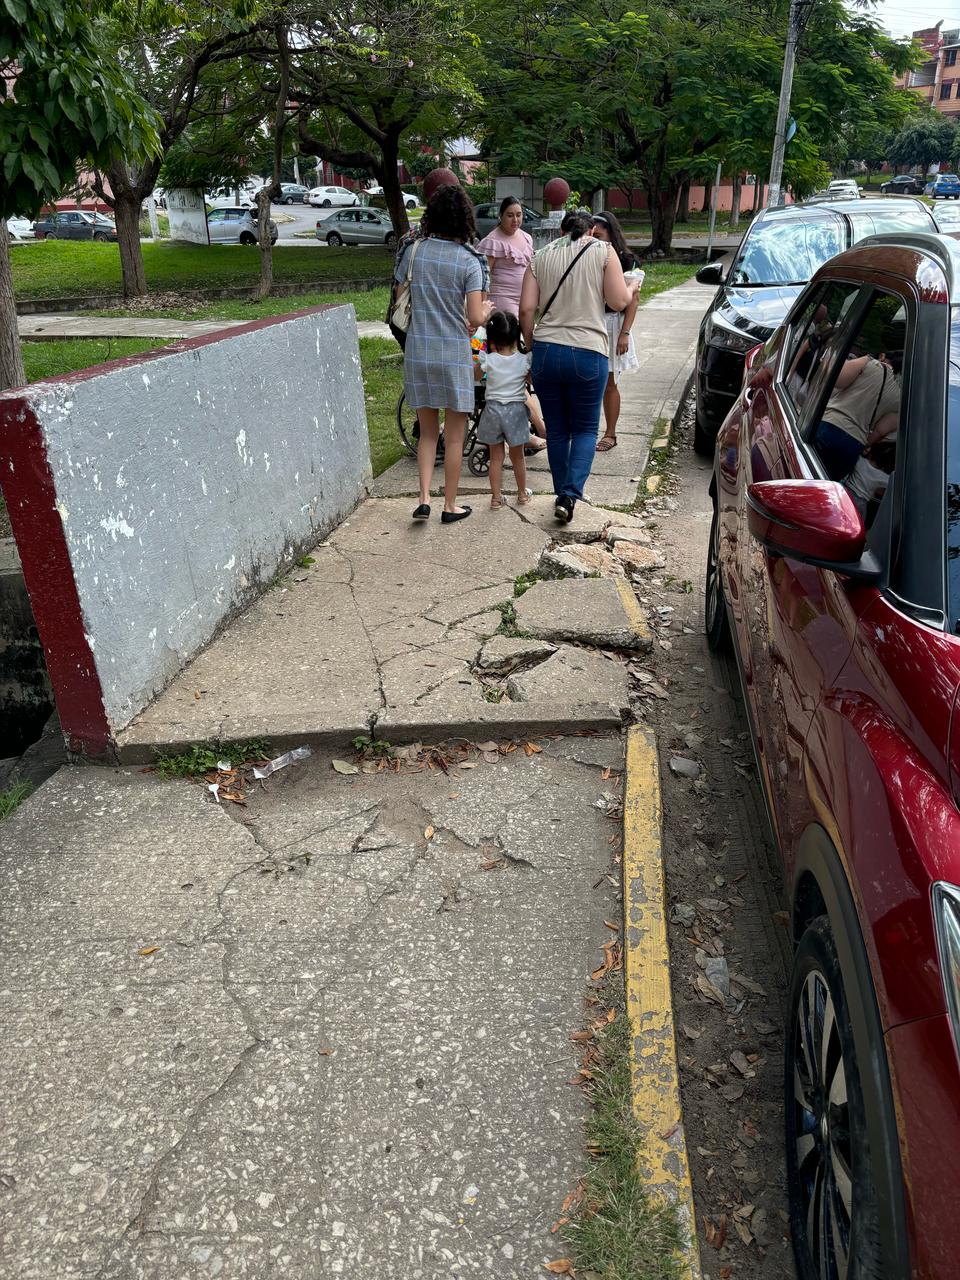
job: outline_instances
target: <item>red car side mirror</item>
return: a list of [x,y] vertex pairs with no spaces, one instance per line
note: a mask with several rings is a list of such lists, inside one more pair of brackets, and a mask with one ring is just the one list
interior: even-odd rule
[[880,581],[880,567],[872,553],[865,551],[866,532],[863,521],[848,491],[839,482],[811,480],[760,481],[749,486],[747,501],[750,532],[769,553],[841,573],[865,584]]

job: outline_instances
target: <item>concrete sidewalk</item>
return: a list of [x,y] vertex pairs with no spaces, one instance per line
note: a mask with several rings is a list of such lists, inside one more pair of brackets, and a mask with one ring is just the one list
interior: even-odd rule
[[623,743],[615,737],[542,740],[534,752],[461,749],[443,770],[410,760],[399,771],[340,776],[321,755],[252,786],[246,809],[214,803],[205,786],[108,769],[62,769],[0,829],[2,1007],[7,1046],[0,1065],[2,1252],[3,1280],[207,1280],[313,1280],[331,1274],[373,1280],[480,1276],[527,1280],[566,1251],[551,1227],[584,1171],[585,1095],[571,1085],[591,974],[618,933],[604,923],[620,919],[617,823],[606,816],[619,785]]
[[244,321],[215,320],[199,321],[147,316],[103,317],[70,314],[18,315],[18,329],[21,340],[59,340],[125,338],[153,338],[176,339],[202,336],[241,325]]
[[[650,634],[630,582],[660,563],[642,518],[582,503],[570,526],[557,526],[546,492],[525,506],[488,507],[486,480],[471,519],[450,526],[440,524],[440,502],[424,525],[410,521],[410,498],[374,497],[301,563],[224,630],[118,737],[119,759],[124,763],[150,763],[156,751],[200,741],[266,738],[281,745],[345,743],[371,732],[395,742],[455,735],[488,737],[550,728],[565,731],[619,727],[629,704],[623,667],[613,668],[613,651],[649,648]],[[588,492],[595,503],[630,506],[647,459],[651,437],[668,428],[689,377],[697,328],[711,291],[689,283],[659,295],[638,312],[638,347],[643,367],[623,380],[624,406],[617,449],[598,456]],[[606,575],[600,580],[565,588],[558,598],[546,582],[514,602],[515,579],[532,571]],[[403,460],[377,480],[375,493],[403,492],[415,484],[413,460]],[[506,654],[499,651],[517,627],[541,644],[534,653]],[[581,565],[557,564],[553,549],[577,542]],[[530,476],[542,492],[550,487],[544,461]],[[540,668],[535,679],[511,674],[517,665]],[[583,654],[582,645],[610,649],[610,658]],[[601,543],[620,551],[611,557]]]

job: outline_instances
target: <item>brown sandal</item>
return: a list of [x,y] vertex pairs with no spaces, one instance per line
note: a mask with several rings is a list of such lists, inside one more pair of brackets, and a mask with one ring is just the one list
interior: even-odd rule
[[616,436],[605,436],[596,444],[596,452],[603,453],[608,451],[617,446],[617,440]]

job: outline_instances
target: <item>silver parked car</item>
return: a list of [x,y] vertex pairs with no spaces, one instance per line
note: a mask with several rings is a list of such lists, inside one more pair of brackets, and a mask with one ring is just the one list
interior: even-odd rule
[[[217,208],[208,213],[207,221],[210,243],[224,244],[237,243],[247,245],[258,244],[256,215],[249,209],[235,206],[228,208]],[[278,236],[277,225],[271,220],[269,224],[271,244],[276,244]]]
[[281,183],[281,192],[278,203],[289,205],[296,203],[307,203],[307,199],[310,189],[302,184],[292,183]]
[[316,238],[334,247],[346,244],[380,244],[393,248],[397,242],[397,235],[387,214],[373,208],[359,208],[332,212],[316,222]]

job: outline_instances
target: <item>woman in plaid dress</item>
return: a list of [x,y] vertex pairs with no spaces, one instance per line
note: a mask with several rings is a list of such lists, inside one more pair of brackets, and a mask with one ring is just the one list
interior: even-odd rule
[[[444,509],[440,519],[446,524],[468,517],[472,508],[457,505],[466,419],[474,406],[474,374],[469,334],[485,322],[492,305],[482,299],[486,276],[484,259],[466,244],[476,236],[472,204],[459,186],[443,186],[432,196],[424,215],[425,237],[417,241],[411,276],[411,318],[404,351],[404,391],[408,405],[416,410],[421,429],[418,450],[420,502],[412,518],[425,521],[430,515],[430,484],[435,464],[441,411],[444,415]],[[397,281],[405,280],[412,245],[399,257],[394,275]]]

